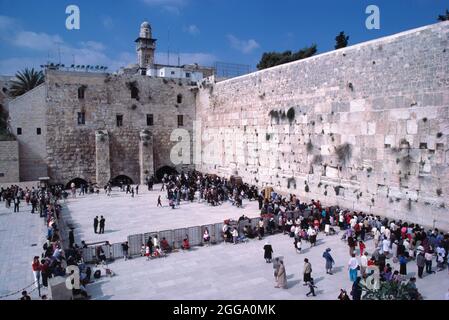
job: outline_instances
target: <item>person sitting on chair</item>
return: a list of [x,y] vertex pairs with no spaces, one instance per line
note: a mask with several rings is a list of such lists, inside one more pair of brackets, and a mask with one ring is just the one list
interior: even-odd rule
[[168,253],[172,251],[172,249],[169,244],[165,237],[163,238],[162,239],[160,243],[161,247],[161,248],[164,252]]
[[182,249],[185,250],[189,250],[190,248],[190,242],[189,244],[188,238],[185,238],[183,241],[182,245]]

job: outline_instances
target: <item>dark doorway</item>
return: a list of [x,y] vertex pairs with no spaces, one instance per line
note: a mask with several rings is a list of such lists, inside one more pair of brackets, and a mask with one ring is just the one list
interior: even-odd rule
[[129,177],[125,175],[120,175],[112,179],[112,186],[120,186],[122,182],[125,185],[130,184],[130,185],[134,184],[132,179]]
[[157,181],[161,182],[165,174],[170,175],[174,175],[178,174],[178,171],[173,167],[167,166],[163,166],[165,167],[162,167],[156,171],[156,177]]
[[67,183],[65,189],[70,189],[72,182],[75,183],[76,188],[79,188],[81,185],[82,184],[85,186],[87,186],[87,181],[81,178],[76,178],[74,179],[73,179]]

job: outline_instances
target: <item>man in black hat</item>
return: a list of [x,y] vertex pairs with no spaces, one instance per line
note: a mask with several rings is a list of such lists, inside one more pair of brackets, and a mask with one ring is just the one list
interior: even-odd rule
[[97,215],[94,219],[94,232],[97,233],[98,224],[99,222],[98,217]]
[[99,232],[100,234],[104,234],[105,223],[105,219],[102,215],[100,221],[100,228]]

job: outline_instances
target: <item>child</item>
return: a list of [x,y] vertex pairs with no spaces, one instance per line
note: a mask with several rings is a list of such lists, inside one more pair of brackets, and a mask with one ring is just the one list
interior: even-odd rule
[[146,246],[145,251],[145,256],[147,257],[147,261],[150,260],[151,255],[150,252],[150,247],[148,246]]
[[308,298],[311,293],[314,296],[316,296],[314,288],[318,288],[314,285],[314,283],[313,279],[311,279],[308,284],[309,288],[310,291],[305,295],[307,296]]
[[366,246],[363,241],[360,241],[359,244],[360,252],[360,256],[363,256],[365,248],[366,248]]

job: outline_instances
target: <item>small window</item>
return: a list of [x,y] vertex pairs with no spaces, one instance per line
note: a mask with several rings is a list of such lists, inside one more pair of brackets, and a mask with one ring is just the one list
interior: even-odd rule
[[171,71],[171,75],[175,75],[175,71]]
[[117,115],[116,118],[116,123],[117,127],[122,127],[123,125],[123,115]]
[[82,86],[78,88],[78,99],[80,99],[80,100],[85,98],[85,91],[86,87],[84,86]]
[[180,104],[182,103],[183,96],[180,94],[178,94],[177,97],[177,103]]
[[6,175],[4,173],[0,173],[0,177],[4,177]]
[[138,99],[138,97],[139,91],[137,87],[133,86],[131,89],[131,98],[134,99]]
[[186,73],[186,78],[190,78],[191,77],[191,73]]
[[180,127],[184,126],[183,117],[183,115],[179,115],[177,116],[178,120],[178,127]]
[[22,135],[22,128],[17,128],[17,135]]
[[77,121],[78,125],[85,125],[85,112],[78,112],[78,114]]
[[37,129],[36,132],[37,130],[37,135],[41,135],[41,128],[37,128]]
[[147,114],[147,126],[153,126],[154,124],[154,119],[153,114]]

